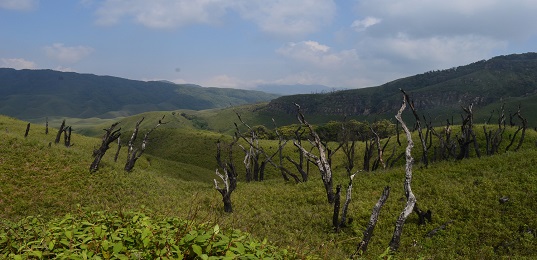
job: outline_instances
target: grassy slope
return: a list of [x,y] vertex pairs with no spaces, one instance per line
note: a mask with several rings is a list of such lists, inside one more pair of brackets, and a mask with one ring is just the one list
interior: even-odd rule
[[[388,245],[396,218],[404,206],[403,186],[404,170],[400,167],[382,172],[362,173],[355,179],[353,198],[349,214],[355,221],[340,234],[333,234],[330,227],[332,208],[327,204],[319,177],[314,173],[310,182],[296,185],[283,183],[275,174],[264,183],[240,183],[233,194],[234,214],[221,213],[221,197],[211,186],[212,166],[197,165],[193,167],[185,162],[171,162],[152,155],[143,155],[133,173],[124,173],[121,163],[113,163],[112,152],[106,156],[100,171],[90,175],[88,169],[91,159],[91,150],[101,140],[77,135],[72,136],[75,146],[68,148],[58,145],[47,146],[55,134],[44,135],[44,127],[32,125],[29,138],[23,139],[25,123],[0,116],[0,198],[1,218],[15,220],[27,215],[41,215],[48,218],[75,211],[77,203],[88,210],[138,210],[143,205],[155,215],[190,217],[200,221],[211,221],[248,231],[259,237],[266,237],[277,244],[294,246],[303,253],[319,255],[324,258],[340,259],[350,255],[361,238],[372,208],[385,185],[392,186],[392,193],[382,212],[366,257],[371,258],[380,255]],[[410,215],[404,230],[398,257],[455,258],[490,258],[496,256],[535,256],[537,220],[534,216],[537,208],[537,177],[533,168],[537,160],[537,152],[534,148],[537,135],[529,131],[525,151],[477,159],[471,159],[461,162],[445,162],[434,164],[425,169],[418,166],[414,168],[413,189],[421,208],[433,210],[433,223],[418,227],[416,215]],[[207,148],[212,145],[210,141],[192,141],[198,138],[212,140],[218,136],[200,132],[189,141]],[[432,229],[450,220],[454,222],[433,238],[423,237]],[[346,183],[343,169],[336,161],[335,183]],[[194,181],[184,181],[193,175],[184,171],[196,172],[202,176]],[[183,132],[183,138],[175,137],[177,142],[187,142],[188,132]],[[508,196],[510,201],[500,205],[498,198]],[[214,150],[209,150],[205,157],[213,158]],[[210,158],[201,160],[210,164]]]
[[106,118],[113,118],[132,115],[148,111],[182,109],[192,109],[196,110],[228,106],[230,104],[236,105],[267,101],[279,96],[262,92],[237,89],[207,88],[186,84],[172,84],[156,81],[140,81],[124,79],[116,77],[47,70],[17,70],[0,67],[0,113],[36,122],[44,122],[46,117],[53,117],[57,116],[87,118],[93,117]]

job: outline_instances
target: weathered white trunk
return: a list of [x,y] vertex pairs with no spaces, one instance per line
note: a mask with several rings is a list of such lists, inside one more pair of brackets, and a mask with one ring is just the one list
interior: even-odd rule
[[411,154],[411,151],[414,145],[412,138],[411,133],[401,117],[402,113],[406,107],[407,102],[409,102],[407,94],[403,90],[404,96],[403,103],[400,109],[395,117],[400,122],[402,127],[406,134],[407,140],[407,146],[405,152],[406,161],[405,172],[405,176],[404,189],[407,200],[406,206],[403,211],[397,219],[395,228],[393,236],[389,246],[391,251],[395,251],[398,249],[403,228],[405,222],[407,218],[412,212],[416,203],[416,199],[411,189],[412,174],[413,158]]

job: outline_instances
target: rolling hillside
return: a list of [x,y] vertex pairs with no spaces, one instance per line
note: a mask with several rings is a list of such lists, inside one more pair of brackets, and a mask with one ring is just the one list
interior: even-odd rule
[[399,107],[401,96],[399,89],[403,89],[409,93],[415,102],[416,108],[425,115],[443,116],[440,122],[445,122],[446,118],[453,116],[458,120],[461,106],[467,106],[473,102],[477,121],[483,123],[493,109],[498,110],[504,102],[507,106],[506,110],[514,110],[520,104],[524,113],[528,116],[531,125],[536,126],[537,114],[534,101],[537,97],[537,53],[527,53],[495,57],[488,60],[483,60],[467,65],[440,71],[432,71],[409,77],[396,80],[377,87],[339,91],[325,94],[310,94],[285,96],[272,100],[265,109],[268,113],[279,114],[277,113],[296,114],[296,109],[292,103],[298,103],[306,114],[317,116],[341,116],[345,115],[359,118],[392,117]]
[[[9,233],[9,227],[16,227],[27,235],[37,233],[27,227],[64,216],[71,229],[76,225],[74,219],[94,218],[117,225],[135,222],[130,211],[139,211],[151,218],[176,217],[199,223],[209,222],[210,229],[217,224],[223,229],[237,229],[251,233],[261,241],[264,237],[271,243],[306,257],[325,259],[344,259],[354,252],[368,221],[371,210],[384,186],[392,186],[391,194],[382,211],[365,259],[378,258],[385,250],[390,240],[395,221],[404,206],[404,170],[402,166],[377,172],[361,173],[355,179],[349,216],[355,220],[338,234],[331,229],[332,207],[326,202],[319,174],[313,171],[309,182],[296,184],[286,183],[274,173],[267,181],[247,183],[241,181],[233,195],[234,213],[222,214],[221,195],[211,187],[214,171],[212,141],[223,136],[199,131],[184,131],[175,135],[171,129],[162,129],[156,132],[149,146],[160,147],[142,156],[133,172],[127,173],[122,170],[122,162],[113,162],[113,152],[106,155],[99,171],[91,175],[87,169],[91,161],[91,151],[101,140],[74,134],[72,139],[74,146],[67,148],[62,145],[49,145],[55,134],[46,135],[43,126],[33,125],[28,137],[24,138],[25,122],[0,115],[0,202],[1,234],[7,233],[10,239],[18,235]],[[415,213],[408,218],[396,258],[455,259],[534,258],[537,244],[535,209],[537,205],[537,181],[534,168],[537,156],[535,145],[537,133],[529,130],[522,151],[459,161],[446,161],[432,164],[427,167],[415,167],[412,187],[422,208],[431,209],[433,213],[432,222],[419,226]],[[346,173],[341,164],[342,154],[334,157],[334,182],[340,184],[347,183]],[[104,210],[117,217],[102,217],[94,212]],[[432,237],[428,233],[444,223],[445,227]],[[37,237],[33,246],[38,246],[45,237]],[[21,247],[20,253],[28,252],[28,247]],[[236,163],[240,164],[242,157],[237,155]],[[24,222],[25,216],[40,216],[28,219]],[[498,201],[507,196],[508,202]],[[69,238],[69,229],[63,236]],[[275,142],[264,144],[275,146]]]
[[215,108],[268,101],[278,96],[261,92],[234,89],[208,88],[187,84],[172,84],[168,82],[154,81],[145,82],[114,77],[47,70],[19,70],[0,68],[0,113],[22,119],[43,122],[45,117],[96,118],[113,118],[132,115],[149,111],[185,109],[197,110]]

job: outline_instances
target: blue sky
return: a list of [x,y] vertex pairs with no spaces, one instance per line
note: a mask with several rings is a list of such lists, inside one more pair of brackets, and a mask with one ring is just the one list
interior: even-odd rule
[[140,80],[167,80],[179,83],[195,83],[203,86],[253,89],[256,85],[273,84],[320,84],[336,88],[359,88],[379,85],[398,78],[434,70],[455,67],[499,55],[537,51],[537,2],[533,0],[396,0],[186,0],[0,0],[0,67],[59,70],[115,76]]

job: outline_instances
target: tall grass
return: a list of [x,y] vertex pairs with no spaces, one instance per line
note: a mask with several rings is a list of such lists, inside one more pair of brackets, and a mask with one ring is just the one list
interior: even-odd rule
[[[118,212],[143,209],[152,217],[176,217],[217,224],[224,228],[237,228],[284,247],[290,246],[303,255],[314,255],[327,259],[343,259],[351,255],[361,239],[372,209],[384,186],[392,186],[392,192],[382,211],[372,240],[364,258],[374,258],[382,254],[387,247],[398,215],[404,207],[403,179],[405,170],[401,167],[373,172],[359,173],[354,182],[353,199],[348,210],[353,222],[337,234],[331,228],[332,207],[325,200],[324,190],[318,172],[312,170],[309,183],[284,183],[276,169],[270,169],[265,182],[240,183],[232,195],[234,213],[224,215],[220,194],[214,190],[211,180],[214,176],[214,141],[225,136],[205,132],[183,131],[161,129],[149,145],[154,150],[142,156],[132,173],[123,172],[124,158],[117,163],[113,161],[114,146],[105,157],[100,170],[94,174],[89,173],[92,149],[100,144],[100,139],[73,134],[73,147],[52,144],[55,132],[44,135],[44,126],[32,125],[28,139],[23,137],[26,123],[0,116],[0,204],[2,221],[16,221],[30,215],[38,215],[47,220],[77,211],[77,204],[87,212],[104,210]],[[534,169],[537,159],[536,134],[529,131],[522,151],[455,161],[434,162],[425,168],[418,163],[414,169],[413,190],[422,209],[431,209],[434,222],[419,226],[417,215],[410,215],[403,233],[397,258],[463,258],[534,257],[537,246],[537,219],[535,215],[537,207],[537,177]],[[334,183],[346,184],[347,178],[342,163],[342,155],[335,155],[334,160]],[[431,230],[449,221],[448,226],[432,237],[426,236]],[[286,153],[293,154],[294,147],[288,145]],[[268,141],[262,145],[276,146],[276,142]],[[504,204],[499,201],[503,196],[509,199]],[[238,166],[242,158],[238,153],[236,158]],[[361,151],[356,166],[361,166]],[[421,153],[416,145],[415,158]]]

